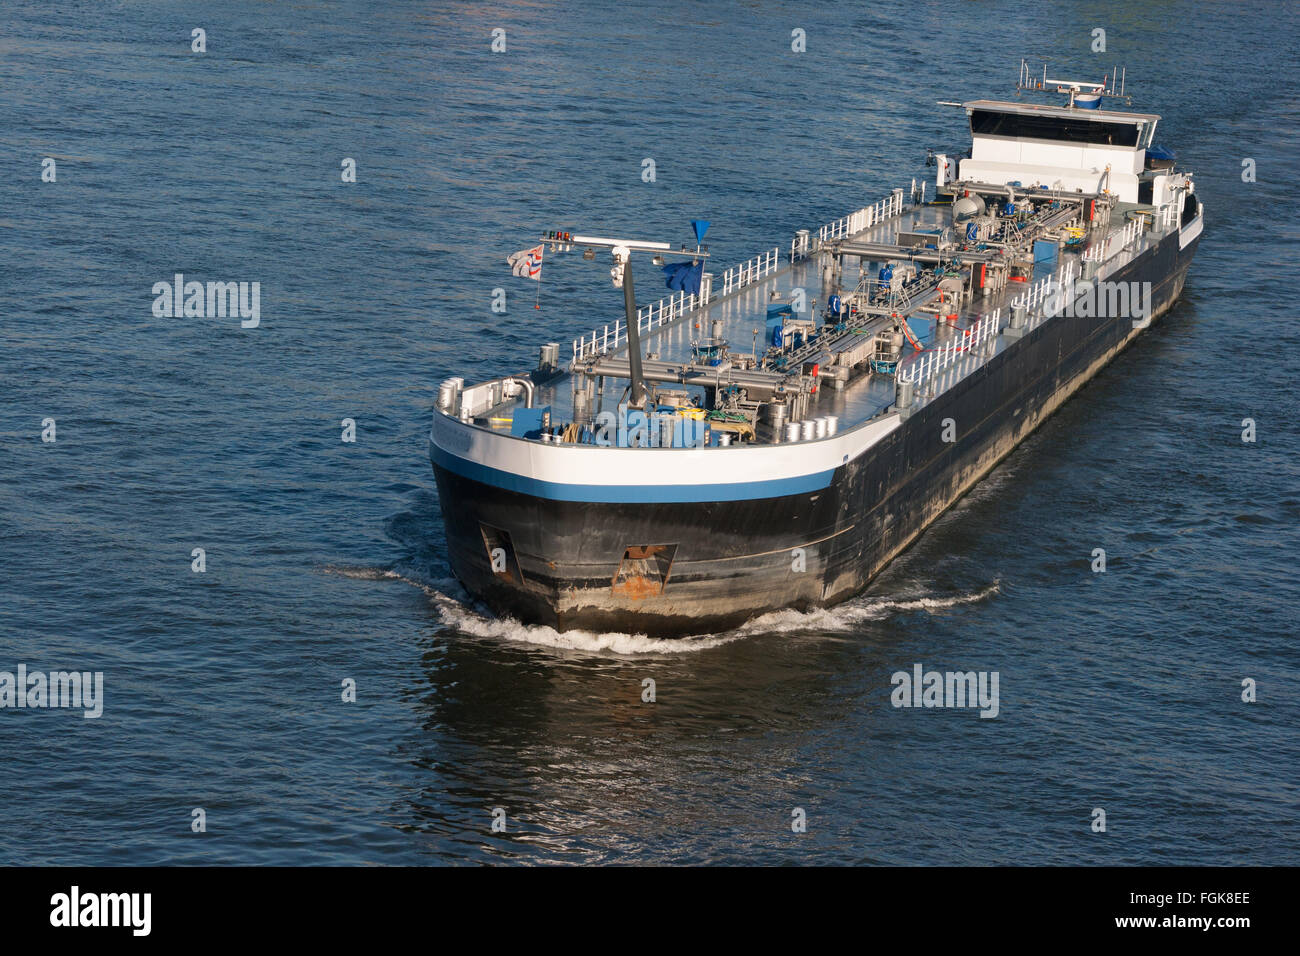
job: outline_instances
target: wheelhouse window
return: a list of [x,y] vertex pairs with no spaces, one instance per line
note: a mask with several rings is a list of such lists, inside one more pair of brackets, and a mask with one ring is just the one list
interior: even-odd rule
[[1138,145],[1139,130],[1137,125],[1056,116],[1012,113],[975,109],[970,118],[972,134],[1057,141],[1062,142],[1133,147]]

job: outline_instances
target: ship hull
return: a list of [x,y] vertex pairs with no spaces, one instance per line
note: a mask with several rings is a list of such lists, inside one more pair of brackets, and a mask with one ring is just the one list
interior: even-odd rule
[[[667,636],[713,632],[734,627],[767,611],[831,606],[859,594],[882,569],[1140,333],[1130,318],[1057,316],[1041,324],[910,416],[860,455],[837,467],[825,487],[745,500],[653,501],[566,501],[481,481],[435,443],[431,449],[453,571],[468,591],[498,614],[563,630],[619,631]],[[1150,282],[1152,323],[1177,301],[1199,239],[1174,232],[1106,279],[1112,282]]]

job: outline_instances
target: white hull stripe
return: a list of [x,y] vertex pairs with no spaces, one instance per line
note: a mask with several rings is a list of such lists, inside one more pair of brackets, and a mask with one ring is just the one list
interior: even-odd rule
[[667,502],[751,500],[815,491],[828,487],[836,469],[864,452],[901,423],[896,414],[825,439],[777,445],[695,449],[648,449],[549,444],[491,433],[436,413],[431,440],[432,459],[442,468],[495,487],[552,500],[596,502],[646,501]]

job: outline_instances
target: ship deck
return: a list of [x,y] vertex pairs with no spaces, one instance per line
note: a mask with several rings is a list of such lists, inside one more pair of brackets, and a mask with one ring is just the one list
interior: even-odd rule
[[[796,290],[801,290],[810,310],[798,314],[818,319],[831,293],[851,291],[871,263],[891,256],[877,254],[860,256],[841,254],[842,273],[831,277],[824,256],[815,254],[789,262],[767,276],[726,295],[714,295],[708,303],[641,334],[642,352],[658,360],[686,365],[692,358],[692,343],[710,338],[714,320],[722,322],[722,335],[733,354],[749,355],[764,350],[763,335],[769,304],[791,302]],[[906,345],[896,373],[863,373],[840,388],[819,388],[807,417],[836,415],[839,430],[855,427],[888,411],[896,402],[896,375],[907,377],[910,365],[999,309],[1005,325],[1012,301],[1046,278],[1068,271],[1080,275],[1083,252],[1117,239],[1134,204],[1118,203],[1110,227],[1090,235],[1086,246],[1062,247],[1056,260],[1038,264],[1025,282],[1009,282],[1002,288],[973,298],[958,311],[958,318],[945,329],[923,313],[908,313],[908,324],[923,350]],[[896,246],[901,231],[941,230],[950,223],[951,207],[946,203],[906,206],[899,213],[837,240],[838,251],[859,246]],[[573,419],[573,387],[579,376],[566,370],[536,388],[532,406],[550,406],[552,423],[566,423]],[[525,403],[522,395],[507,399],[474,419],[473,423],[499,431],[510,431],[514,409]],[[595,396],[590,415],[617,408],[627,382],[611,373]],[[603,353],[609,367],[625,366],[626,340]],[[644,267],[639,277],[645,289],[650,278]],[[1121,250],[1114,255],[1117,260],[1137,252]],[[727,372],[721,372],[718,381],[728,383]]]

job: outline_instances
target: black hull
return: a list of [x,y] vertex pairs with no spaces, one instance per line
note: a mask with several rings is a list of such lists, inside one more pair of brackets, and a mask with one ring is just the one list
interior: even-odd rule
[[[691,503],[582,503],[550,500],[498,488],[464,477],[434,462],[452,568],[466,589],[497,613],[563,630],[618,631],[668,636],[729,630],[762,613],[783,608],[807,609],[837,604],[861,592],[877,573],[1138,335],[1130,318],[1061,316],[1045,322],[914,414],[866,452],[836,470],[830,486],[820,491],[759,500]],[[1113,282],[1152,282],[1152,321],[1168,310],[1179,297],[1198,239],[1181,250],[1176,232],[1107,279]],[[668,549],[645,563],[648,573],[637,575],[619,571],[628,548],[668,545]],[[494,572],[488,548],[500,547],[507,566]],[[956,441],[943,442],[944,419],[955,421]]]

